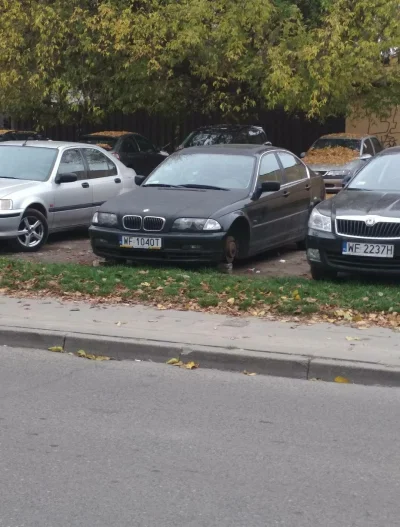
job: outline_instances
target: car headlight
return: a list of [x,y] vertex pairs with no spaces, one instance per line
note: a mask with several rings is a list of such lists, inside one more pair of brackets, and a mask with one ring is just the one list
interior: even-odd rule
[[351,174],[352,173],[348,170],[343,169],[341,170],[331,170],[327,172],[326,171],[325,177],[342,178],[343,178],[346,176]]
[[317,209],[313,209],[309,219],[308,227],[311,229],[328,232],[332,232],[332,228],[331,217],[320,213]]
[[217,231],[221,230],[221,225],[217,221],[212,219],[196,218],[179,218],[173,223],[172,230],[197,232],[202,231]]
[[12,210],[13,206],[13,204],[12,200],[6,199],[0,199],[0,210]]
[[98,212],[96,212],[93,217],[92,222],[94,224],[108,226],[112,227],[117,226],[118,222],[117,214]]

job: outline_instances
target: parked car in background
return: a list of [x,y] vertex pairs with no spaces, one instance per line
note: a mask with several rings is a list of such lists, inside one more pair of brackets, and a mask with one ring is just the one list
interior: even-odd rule
[[93,214],[98,207],[107,200],[134,188],[135,172],[98,147],[75,143],[39,141],[0,143],[0,239],[11,239],[15,248],[27,252],[37,251],[46,241],[49,233],[90,225]]
[[177,150],[190,147],[199,146],[207,146],[221,144],[249,144],[262,145],[268,142],[266,134],[262,127],[249,125],[213,125],[200,128],[190,133],[178,148]]
[[0,142],[19,140],[48,140],[43,134],[37,132],[31,131],[27,131],[5,130],[0,130]]
[[146,176],[150,174],[154,168],[160,164],[169,154],[157,148],[147,139],[140,134],[121,131],[105,131],[84,135],[79,139],[82,142],[99,146],[108,151],[128,167],[134,169],[137,174]]
[[260,145],[219,145],[206,147],[193,147],[174,153],[147,178],[136,176],[136,182],[140,185],[135,192],[120,196],[105,203],[94,216],[92,225],[89,231],[93,250],[96,255],[110,259],[128,260],[169,260],[185,262],[231,262],[290,242],[305,243],[308,218],[313,207],[324,199],[325,191],[322,178],[314,174],[293,153],[275,147]]
[[324,180],[327,192],[334,194],[338,193],[342,188],[342,181],[345,176],[353,175],[359,170],[374,156],[382,151],[383,147],[377,137],[367,135],[363,136],[355,134],[338,133],[340,134],[324,135],[315,142],[307,152],[300,154],[304,162],[315,172],[322,176]]
[[307,257],[311,267],[311,272],[314,279],[334,279],[340,271],[358,273],[362,272],[387,273],[400,273],[400,146],[384,150],[356,174],[345,189],[332,199],[325,201],[314,208],[310,218],[307,242]]

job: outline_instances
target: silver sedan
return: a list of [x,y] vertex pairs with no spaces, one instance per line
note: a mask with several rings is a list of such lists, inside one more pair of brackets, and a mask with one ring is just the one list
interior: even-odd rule
[[24,142],[8,142],[0,145],[0,239],[10,239],[17,250],[28,252],[37,251],[46,241],[49,233],[89,226],[94,213],[102,203],[135,187],[135,171],[128,168],[100,147],[76,143],[39,141],[26,141]]

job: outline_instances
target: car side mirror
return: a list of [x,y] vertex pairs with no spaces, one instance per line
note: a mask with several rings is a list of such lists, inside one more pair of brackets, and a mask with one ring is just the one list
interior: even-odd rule
[[77,175],[74,173],[65,173],[63,174],[57,174],[55,181],[56,184],[69,183],[76,182],[78,179]]
[[364,155],[360,156],[360,160],[365,161],[369,161],[372,157],[372,155],[370,154],[362,154]]
[[300,154],[300,158],[304,159],[302,158],[306,157],[306,154],[307,153],[303,152]]
[[342,181],[342,188],[346,187],[351,180],[352,179],[352,175],[349,174],[349,175],[344,176],[343,180]]
[[267,192],[275,192],[280,190],[280,184],[279,182],[271,181],[262,182],[260,186],[262,193]]
[[135,178],[135,183],[137,186],[141,186],[142,184],[146,178],[146,176],[140,175],[136,175]]

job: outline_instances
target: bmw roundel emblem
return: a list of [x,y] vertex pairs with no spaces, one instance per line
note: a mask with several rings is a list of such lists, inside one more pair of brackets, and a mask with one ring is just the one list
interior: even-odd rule
[[366,225],[369,227],[370,227],[374,226],[376,222],[375,219],[376,218],[371,217],[367,217],[365,221]]

